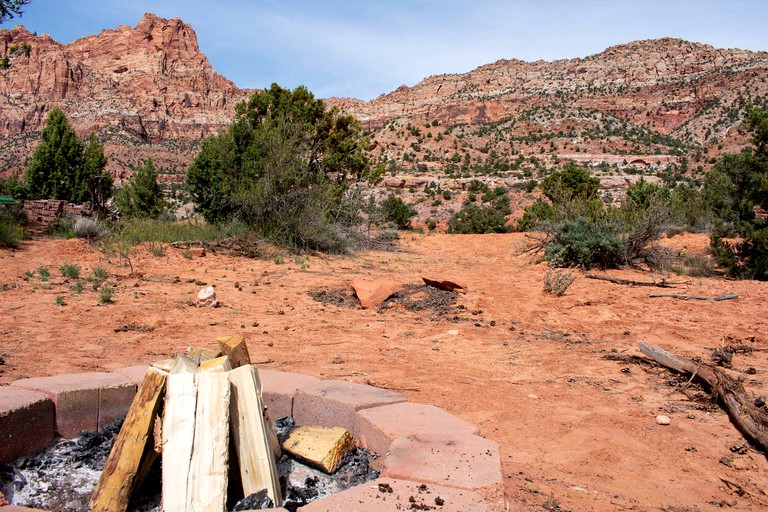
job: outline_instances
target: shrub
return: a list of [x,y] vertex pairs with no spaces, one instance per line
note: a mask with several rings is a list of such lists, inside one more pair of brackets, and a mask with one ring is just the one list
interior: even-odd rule
[[529,231],[538,229],[543,222],[552,220],[555,214],[551,204],[539,198],[535,203],[526,207],[521,217],[517,219],[516,228],[517,231]]
[[41,281],[46,281],[50,278],[50,273],[47,267],[43,266],[41,266],[36,269],[38,276]]
[[150,157],[144,165],[135,170],[128,183],[119,190],[115,202],[118,210],[123,217],[141,217],[158,218],[166,210],[168,206],[164,198],[162,190],[158,182],[158,174]]
[[74,221],[70,218],[65,218],[63,219],[57,219],[46,227],[46,235],[55,238],[59,238],[70,239],[75,237],[73,227]]
[[81,269],[80,265],[72,264],[62,264],[59,269],[62,276],[66,278],[78,279],[80,275]]
[[153,255],[157,257],[161,257],[165,255],[165,245],[161,242],[150,241],[146,243],[147,250]]
[[544,257],[552,266],[577,266],[588,269],[594,266],[604,268],[620,266],[626,262],[626,251],[625,246],[618,234],[617,226],[607,221],[590,222],[585,218],[581,217],[575,220],[564,221],[558,225],[549,242],[545,248]]
[[428,219],[426,223],[427,227],[429,231],[433,231],[436,229],[437,225],[436,221],[433,219]]
[[499,210],[492,206],[479,206],[471,204],[466,206],[454,214],[448,222],[447,232],[451,234],[473,234],[496,233],[504,233],[510,230],[507,224],[507,220],[504,212]]
[[448,190],[444,190],[442,193],[442,195],[443,199],[448,200],[450,200],[452,196],[452,193]]
[[99,302],[102,304],[108,304],[113,303],[113,299],[114,291],[113,287],[107,284],[103,284],[99,289]]
[[544,277],[544,290],[548,293],[559,297],[563,295],[570,286],[575,281],[576,277],[572,270],[565,271],[561,270],[556,270],[551,267],[549,267]]
[[85,217],[77,217],[72,225],[72,231],[75,237],[85,239],[91,241],[97,240],[104,236],[107,232],[107,230],[98,220]]
[[390,194],[382,203],[381,208],[383,217],[386,221],[394,223],[400,230],[412,229],[411,219],[416,213],[414,209],[408,205],[400,198],[393,194]]
[[10,217],[5,215],[0,212],[0,244],[10,248],[17,248],[21,239],[23,238],[24,233],[21,224],[17,222]]

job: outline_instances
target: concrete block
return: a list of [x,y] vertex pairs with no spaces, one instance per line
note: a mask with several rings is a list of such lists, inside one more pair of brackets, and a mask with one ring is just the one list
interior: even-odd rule
[[437,510],[441,512],[487,512],[489,508],[480,495],[472,491],[399,479],[379,478],[311,503],[301,508],[301,512],[400,512],[408,510]]
[[294,398],[296,394],[297,390],[316,385],[320,380],[314,377],[297,373],[276,371],[267,369],[261,369],[257,368],[263,388],[263,397],[270,416],[273,421],[284,417],[293,415]]
[[149,368],[149,365],[136,365],[134,366],[126,367],[113,370],[114,373],[117,373],[126,377],[136,384],[140,384],[142,381]]
[[11,387],[38,391],[45,394],[53,400],[56,408],[56,431],[64,438],[78,437],[81,431],[95,431],[102,425],[109,423],[121,415],[125,415],[136,392],[137,387],[135,383],[126,377],[116,373],[92,372],[77,374],[69,374],[47,377],[22,379],[12,383]]
[[370,386],[342,381],[319,381],[314,384],[303,388],[297,391],[294,403],[293,415],[297,425],[315,425],[329,427],[342,427],[352,432],[353,436],[357,437],[357,428],[356,412],[363,409],[405,401],[405,397],[398,393]]
[[9,387],[1,387],[0,392],[0,464],[9,462],[19,457],[37,454],[55,443],[56,438],[55,433],[54,404],[44,393]]
[[428,434],[400,437],[393,441],[384,463],[383,477],[408,479],[476,491],[481,494],[489,505],[489,510],[501,510],[503,505],[503,484],[498,443],[475,435],[450,435]]
[[393,440],[401,436],[433,434],[472,435],[477,433],[477,428],[473,425],[448,413],[442,409],[434,406],[407,402],[365,409],[358,412],[357,437],[359,444],[381,455],[386,455]]

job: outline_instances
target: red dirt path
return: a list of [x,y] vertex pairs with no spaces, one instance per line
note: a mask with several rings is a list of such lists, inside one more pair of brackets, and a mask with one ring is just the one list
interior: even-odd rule
[[[20,250],[0,252],[0,344],[0,385],[25,377],[116,368],[171,356],[192,344],[213,346],[216,336],[232,333],[246,335],[253,360],[263,367],[400,389],[410,401],[435,404],[479,426],[480,434],[500,443],[509,510],[715,510],[726,506],[739,511],[768,509],[768,464],[762,454],[742,447],[743,439],[719,408],[710,404],[701,390],[659,368],[605,358],[638,355],[636,340],[661,346],[679,355],[706,358],[725,336],[759,350],[768,350],[768,283],[710,278],[676,278],[689,282],[676,290],[621,286],[579,277],[563,297],[550,296],[541,291],[545,267],[515,253],[523,235],[432,235],[406,235],[398,252],[363,252],[352,256],[286,257],[283,264],[216,254],[186,259],[180,250],[170,248],[159,258],[140,247],[133,263],[141,277],[128,277],[128,270],[79,240],[25,242]],[[377,312],[317,302],[308,291],[344,289],[354,277],[390,277],[405,283],[420,283],[420,277],[452,278],[469,285],[452,317],[394,307]],[[58,270],[63,263],[78,263],[84,276],[101,265],[117,283],[114,305],[98,305],[98,295],[87,286],[79,295]],[[764,351],[734,355],[734,373],[752,366],[756,373],[746,376],[745,385],[754,394],[766,394],[767,363]],[[657,291],[713,296],[728,292],[741,295],[736,301],[708,302],[647,297]],[[213,309],[189,307],[201,286],[193,281],[215,285],[223,307]],[[704,253],[706,236],[687,235],[666,241],[681,252]],[[627,279],[651,280],[650,274],[626,270],[609,273]],[[43,265],[52,275],[47,282],[24,274]],[[152,328],[151,332],[114,330],[131,325]],[[655,424],[658,413],[672,418],[669,427]],[[56,297],[64,297],[65,305],[56,305]]]

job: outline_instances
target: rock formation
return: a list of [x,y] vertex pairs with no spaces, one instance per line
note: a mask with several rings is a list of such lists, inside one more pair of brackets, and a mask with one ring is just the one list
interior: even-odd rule
[[[726,49],[669,38],[618,45],[592,56],[551,62],[502,60],[462,74],[432,76],[412,87],[403,86],[370,102],[346,98],[332,98],[327,102],[357,116],[371,133],[373,154],[390,163],[391,172],[463,175],[514,172],[522,179],[570,160],[603,168],[676,169],[680,172],[705,170],[712,158],[724,151],[737,151],[748,141],[739,127],[747,103],[766,104],[768,53]],[[225,129],[233,118],[235,105],[253,91],[242,90],[214,71],[199,48],[194,30],[179,19],[167,20],[147,13],[134,28],[122,26],[63,45],[46,36],[33,35],[21,26],[0,31],[0,54],[7,57],[8,67],[0,72],[0,171],[21,169],[32,152],[49,109],[61,106],[80,135],[99,133],[110,159],[109,169],[118,177],[124,177],[151,155],[166,180],[179,181],[204,137]]]

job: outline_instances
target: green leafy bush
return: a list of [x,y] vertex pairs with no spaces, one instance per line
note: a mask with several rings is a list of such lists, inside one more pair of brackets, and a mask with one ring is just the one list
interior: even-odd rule
[[626,248],[619,234],[618,226],[608,221],[592,222],[583,217],[573,220],[564,221],[558,225],[545,249],[544,258],[553,266],[577,266],[587,269],[594,267],[605,268],[616,267],[626,263]]
[[23,228],[21,224],[8,215],[4,215],[0,210],[0,245],[3,245],[9,248],[15,248],[19,247],[19,243],[22,239],[24,234]]
[[78,279],[80,275],[81,268],[79,265],[66,263],[60,266],[59,270],[62,276],[67,278]]
[[158,182],[158,173],[150,157],[144,165],[135,170],[128,182],[118,192],[115,203],[120,214],[125,217],[132,218],[159,218],[168,207],[161,188]]
[[381,208],[384,220],[395,224],[400,230],[412,229],[411,219],[416,213],[412,206],[408,206],[401,198],[391,193],[381,204]]
[[470,204],[454,214],[448,222],[447,232],[451,234],[473,234],[496,233],[504,233],[510,231],[504,212],[499,210],[492,206],[479,206]]

